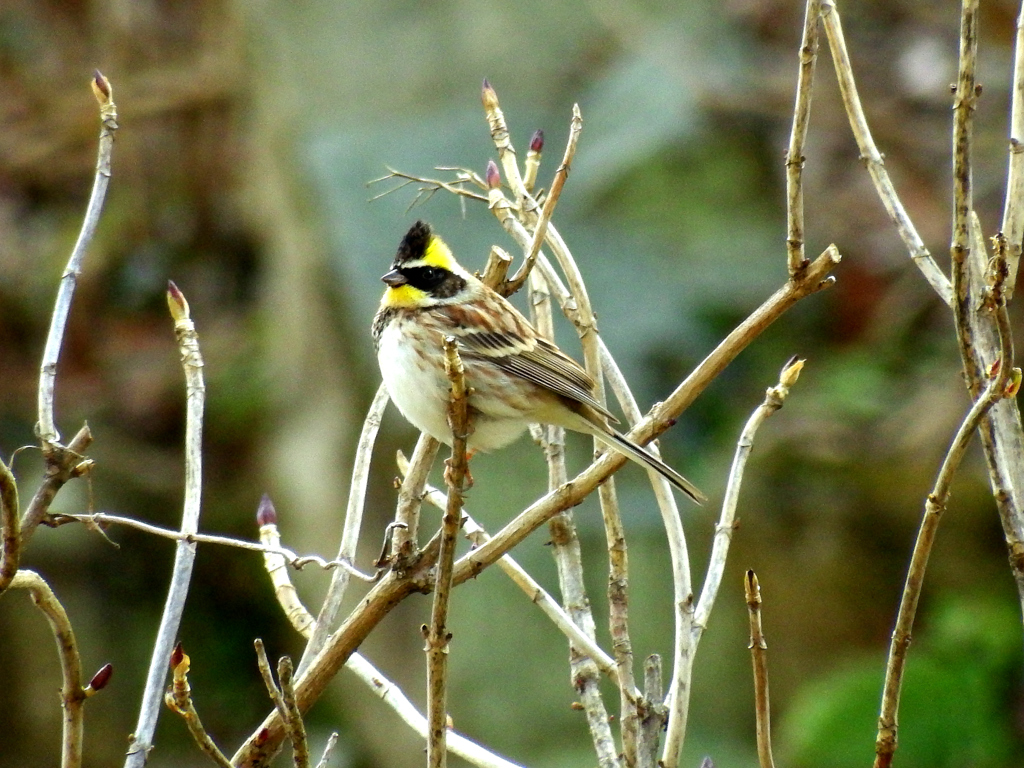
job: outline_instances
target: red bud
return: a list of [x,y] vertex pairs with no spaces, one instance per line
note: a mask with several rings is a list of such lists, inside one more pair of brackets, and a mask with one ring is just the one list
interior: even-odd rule
[[264,493],[259,503],[256,517],[257,522],[260,527],[277,523],[277,517],[276,510],[268,493]]
[[113,673],[113,664],[107,663],[97,671],[87,686],[95,691],[101,690],[108,684],[112,677]]
[[537,153],[541,153],[544,145],[544,135],[542,130],[538,129],[532,135],[529,147],[530,151]]
[[501,182],[500,173],[497,165],[494,160],[489,160],[487,166],[485,178],[489,189],[499,189]]
[[174,648],[171,655],[171,667],[174,668],[181,664],[185,656],[183,649],[182,643],[179,641]]

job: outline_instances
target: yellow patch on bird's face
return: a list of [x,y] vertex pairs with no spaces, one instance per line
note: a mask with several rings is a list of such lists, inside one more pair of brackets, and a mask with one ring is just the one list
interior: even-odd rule
[[[449,271],[456,271],[460,268],[448,246],[434,234],[430,239],[423,255],[416,258],[403,261],[400,268],[413,269],[420,267],[432,267],[439,268]],[[432,302],[428,293],[421,289],[408,284],[398,286],[387,288],[381,302],[382,307],[399,309],[421,307]]]
[[428,295],[424,291],[407,284],[397,287],[387,287],[381,301],[381,307],[401,309],[422,306]]

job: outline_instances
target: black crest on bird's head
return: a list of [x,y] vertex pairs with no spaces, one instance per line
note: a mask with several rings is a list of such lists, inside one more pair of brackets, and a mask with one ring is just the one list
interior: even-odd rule
[[401,241],[395,258],[393,266],[397,267],[410,260],[421,258],[425,255],[427,248],[433,235],[430,225],[418,219],[411,227]]

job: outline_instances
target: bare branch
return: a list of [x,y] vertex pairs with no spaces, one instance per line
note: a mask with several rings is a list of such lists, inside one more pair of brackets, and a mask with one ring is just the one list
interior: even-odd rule
[[445,337],[443,344],[445,368],[451,387],[448,417],[453,436],[451,457],[447,462],[445,477],[448,488],[448,502],[442,521],[439,554],[430,622],[423,630],[427,660],[427,719],[428,723],[427,762],[429,768],[444,768],[447,763],[447,707],[448,647],[451,635],[447,627],[447,622],[452,584],[452,573],[463,502],[463,488],[468,466],[466,451],[467,439],[471,429],[468,412],[468,388],[464,369],[455,337]]
[[193,702],[187,676],[190,666],[190,657],[183,652],[180,642],[174,650],[171,660],[172,674],[172,683],[170,691],[165,694],[165,704],[183,718],[189,731],[197,745],[203,753],[210,757],[212,761],[223,768],[231,768],[231,763],[215,744],[203,725]]
[[745,595],[748,609],[750,632],[750,647],[752,659],[755,694],[756,731],[759,762],[760,768],[774,768],[771,744],[770,723],[770,709],[766,654],[767,648],[761,625],[761,600],[759,584],[755,572],[749,569],[744,576]]
[[422,501],[422,491],[440,445],[438,441],[424,433],[419,438],[412,455],[409,471],[399,491],[393,535],[392,558],[399,565],[416,555],[418,544],[419,515]]
[[278,672],[283,710],[283,715],[287,732],[293,748],[293,761],[295,768],[309,768],[309,754],[308,743],[303,719],[297,704],[293,680],[294,671],[291,658],[283,655],[278,662]]
[[1008,300],[1014,292],[1024,233],[1024,5],[1022,5],[1016,25],[1013,84],[1011,92],[1010,136],[1006,194],[1001,229],[1001,233],[1007,245],[1005,254],[1008,270],[1006,291]]
[[80,232],[62,276],[41,363],[38,402],[39,417],[38,432],[44,446],[59,442],[60,436],[56,429],[54,417],[54,393],[56,369],[74,293],[86,251],[93,238],[102,209],[111,174],[111,157],[115,132],[118,128],[116,107],[112,98],[112,88],[109,81],[97,70],[90,84],[99,106],[101,125],[97,163],[93,186]]
[[63,728],[61,768],[79,768],[82,764],[82,747],[84,728],[83,703],[87,695],[82,686],[82,673],[80,656],[72,626],[62,605],[43,578],[34,571],[23,569],[16,573],[10,585],[11,589],[24,589],[28,591],[34,604],[42,611],[50,626],[56,643],[62,671],[63,683],[60,694],[63,714]]
[[806,265],[804,235],[804,216],[802,175],[805,159],[803,152],[810,114],[813,80],[818,48],[818,24],[821,11],[821,0],[807,0],[804,27],[800,50],[800,64],[793,121],[786,159],[787,179],[787,215],[788,223],[787,246],[789,275],[796,275]]
[[[656,405],[626,436],[630,439],[643,445],[669,428],[677,417],[729,363],[746,346],[797,301],[831,284],[827,274],[840,262],[840,255],[833,245],[810,264],[801,280],[788,282],[726,337],[718,346],[665,401]],[[575,505],[629,459],[617,452],[603,455],[575,478],[536,502],[509,523],[486,544],[467,554],[456,563],[454,578],[458,584],[474,576],[523,540],[528,534],[560,511]]]
[[855,138],[869,173],[885,208],[909,252],[912,259],[934,290],[947,305],[952,306],[953,298],[952,289],[949,281],[935,262],[925,246],[898,196],[885,168],[882,154],[878,151],[870,132],[857,91],[837,9],[833,0],[821,0],[822,18],[830,46],[842,97]]
[[317,555],[299,555],[290,549],[280,546],[273,546],[240,539],[211,534],[186,532],[163,528],[131,518],[104,513],[84,513],[82,514],[61,514],[58,518],[58,522],[69,521],[81,522],[89,526],[95,526],[112,524],[121,525],[161,537],[189,544],[205,543],[232,547],[279,557],[295,568],[299,570],[311,564],[325,570],[341,569],[367,583],[374,583],[380,576],[364,574],[345,560],[327,560]]
[[1014,372],[1009,365],[1001,363],[982,396],[975,401],[957,432],[945,457],[934,486],[926,501],[924,514],[912,555],[889,652],[876,743],[875,768],[888,768],[897,745],[897,715],[901,687],[913,624],[929,558],[940,519],[947,505],[951,483],[974,432],[989,409],[1002,398],[1015,394],[1015,389],[1006,389],[1011,376],[1019,377],[1019,371]]
[[503,291],[504,295],[510,295],[520,288],[530,273],[546,237],[548,226],[568,175],[582,128],[582,119],[578,105],[574,104],[569,136],[563,159],[556,172],[550,190],[534,227],[532,238],[526,252],[524,263],[511,279]]
[[92,442],[93,438],[88,425],[84,425],[66,447],[52,442],[46,449],[47,468],[45,477],[31,500],[21,520],[21,540],[23,549],[27,546],[36,528],[46,517],[50,506],[57,493],[69,480],[84,474],[91,468],[93,462],[85,457],[84,452]]
[[[205,385],[202,372],[203,364],[196,331],[184,296],[173,283],[169,283],[167,298],[182,361],[186,382],[185,486],[181,534],[197,533],[201,506],[202,470],[202,428],[205,397]],[[167,662],[177,634],[189,586],[195,555],[196,545],[183,540],[177,543],[171,581],[151,659],[138,720],[129,746],[125,768],[142,768],[146,761],[159,715],[159,707],[167,671]]]
[[768,389],[764,400],[752,414],[741,433],[729,474],[722,511],[716,529],[711,556],[704,585],[694,615],[695,629],[698,639],[704,632],[719,589],[724,572],[730,543],[735,526],[736,511],[746,463],[752,450],[754,437],[761,424],[782,407],[791,387],[796,381],[805,361],[794,357],[783,367],[778,385]]
[[[977,55],[977,0],[964,0],[961,28],[959,76],[955,90],[953,132],[953,230],[951,248],[951,277],[954,301],[952,306],[959,347],[969,390],[975,395],[981,378],[979,351],[974,341],[975,327],[970,315],[975,311],[974,303],[978,298],[972,285],[972,265],[968,260],[973,245],[971,232],[973,204],[971,159],[973,136],[973,118],[977,100],[975,75]],[[974,264],[983,259],[983,254],[974,253]]]
[[332,732],[324,749],[321,759],[317,764],[317,768],[328,768],[329,763],[339,738],[339,732]]
[[[395,711],[404,722],[426,740],[428,731],[426,719],[398,687],[360,654],[353,653],[346,664],[346,668],[352,671],[361,680],[383,701]],[[449,752],[481,768],[520,768],[518,765],[498,756],[449,728],[447,735],[447,747]]]
[[[373,448],[383,415],[389,398],[386,388],[382,382],[374,396],[363,424],[353,463],[352,478],[342,534],[337,557],[338,562],[354,563],[361,527]],[[350,572],[344,568],[335,572],[332,578],[313,631],[298,665],[298,675],[303,674],[312,658],[319,652],[336,620],[349,583]]]
[[[592,645],[596,645],[596,627],[583,573],[582,550],[572,510],[566,509],[548,521],[552,554],[555,561],[562,598],[569,620]],[[569,656],[570,681],[577,694],[585,716],[599,766],[609,767],[618,765],[618,752],[610,725],[610,721],[600,688],[599,665],[596,658],[584,651],[585,645],[578,645],[570,639]],[[553,490],[565,483],[567,476],[565,461],[565,429],[552,425],[537,427],[548,467],[548,490]],[[553,316],[548,282],[536,271],[530,271],[530,315],[539,333],[550,340],[554,340]],[[616,666],[616,682],[622,685]]]
[[8,465],[0,459],[0,548],[0,595],[7,590],[19,568],[21,549],[20,508],[16,481]]

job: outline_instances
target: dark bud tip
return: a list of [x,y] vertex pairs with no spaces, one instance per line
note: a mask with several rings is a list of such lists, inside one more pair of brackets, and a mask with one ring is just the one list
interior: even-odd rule
[[95,691],[101,690],[108,684],[112,677],[113,673],[113,664],[107,663],[97,671],[89,683],[89,687]]
[[499,189],[501,182],[500,173],[497,165],[493,159],[488,161],[485,178],[489,189]]
[[105,97],[110,98],[111,94],[110,84],[106,77],[97,69],[93,72],[93,81],[96,87]]
[[498,100],[496,92],[487,79],[483,79],[482,94],[482,101],[484,108],[490,110],[496,108],[498,105]]
[[277,517],[276,510],[271,499],[266,492],[262,496],[258,506],[256,518],[259,526],[272,525],[277,523]]
[[529,147],[530,151],[537,153],[541,153],[544,145],[544,135],[542,130],[538,129],[532,135]]
[[167,302],[170,313],[175,322],[180,322],[189,318],[189,305],[183,294],[173,281],[169,280],[167,291]]
[[182,643],[179,641],[174,648],[171,655],[171,667],[174,668],[181,664],[184,659],[185,654],[184,653]]

